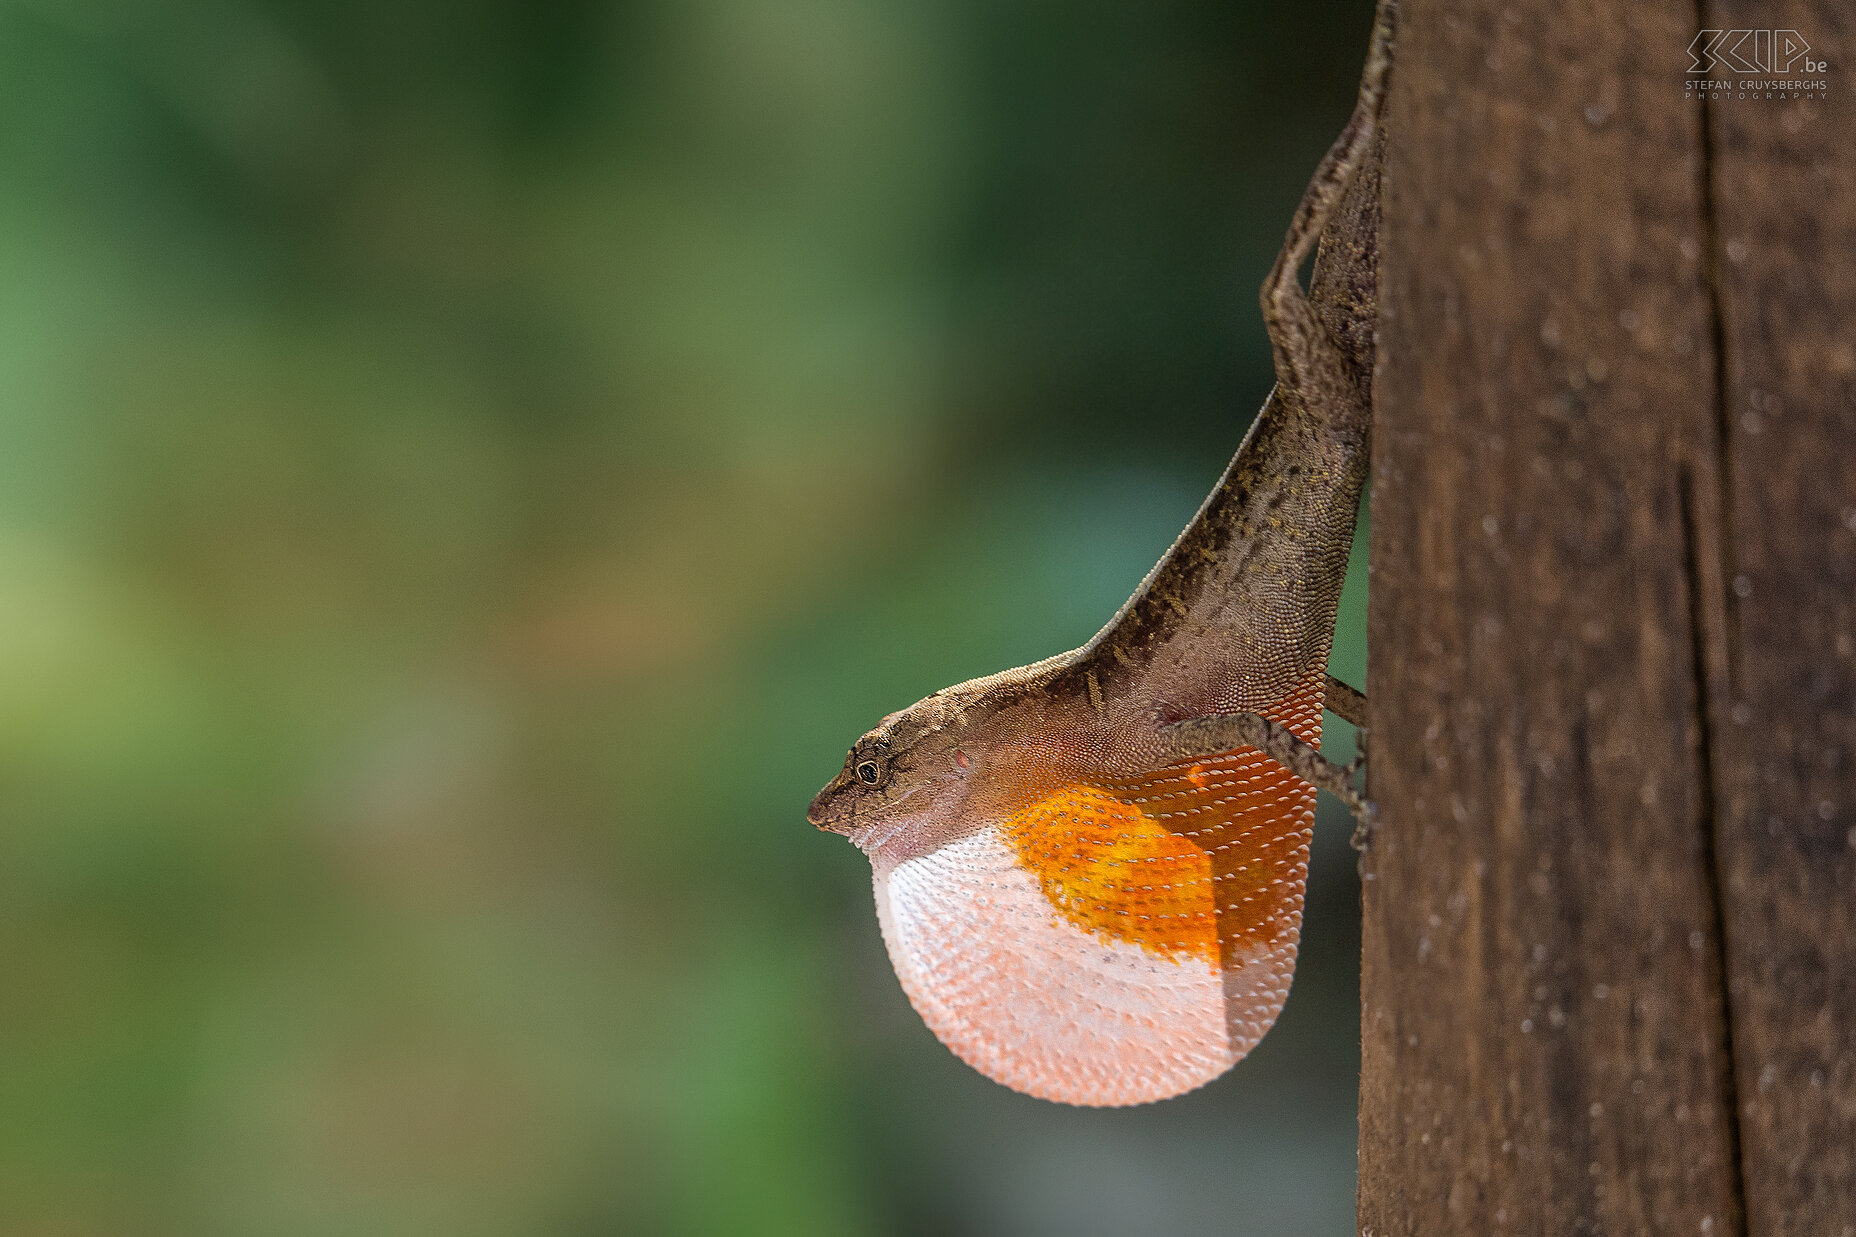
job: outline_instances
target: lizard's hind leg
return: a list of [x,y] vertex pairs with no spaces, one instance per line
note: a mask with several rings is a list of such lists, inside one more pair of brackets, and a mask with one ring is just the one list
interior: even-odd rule
[[1396,0],[1379,0],[1369,51],[1355,107],[1345,128],[1325,155],[1295,213],[1282,248],[1261,291],[1261,308],[1271,342],[1278,382],[1291,388],[1298,395],[1310,388],[1312,366],[1325,341],[1300,282],[1300,272],[1360,168],[1371,156],[1389,69],[1396,14]]

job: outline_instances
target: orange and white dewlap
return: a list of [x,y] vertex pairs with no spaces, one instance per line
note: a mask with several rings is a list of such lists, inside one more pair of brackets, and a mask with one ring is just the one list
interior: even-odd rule
[[[1126,780],[1102,778],[1064,785],[956,842],[875,872],[877,909],[892,962],[911,1001],[937,1036],[963,1060],[998,1082],[1038,1097],[1081,1105],[1124,1105],[1166,1098],[1208,1082],[1243,1057],[1273,1023],[1288,993],[1298,941],[1316,791],[1261,752],[1248,748]],[[1319,693],[1303,691],[1270,713],[1310,742],[1319,742]]]

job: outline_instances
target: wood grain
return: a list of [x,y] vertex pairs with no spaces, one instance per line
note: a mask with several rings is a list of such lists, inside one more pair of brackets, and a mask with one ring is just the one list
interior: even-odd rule
[[1707,6],[1709,27],[1797,30],[1830,70],[1782,76],[1829,79],[1827,98],[1711,100],[1706,110],[1713,236],[1708,255],[1718,304],[1721,373],[1712,477],[1721,578],[1708,677],[1728,975],[1748,1228],[1753,1234],[1856,1235],[1856,446],[1856,93],[1856,18],[1847,4],[1816,0],[1740,3]]
[[[1716,242],[1705,114],[1682,89],[1697,18],[1692,4],[1405,3],[1388,117],[1371,562],[1372,794],[1382,809],[1365,876],[1360,1227],[1371,1234],[1734,1234],[1746,1230],[1736,1086],[1744,1087],[1723,972],[1743,973],[1741,910],[1723,903],[1715,811],[1741,766],[1720,757],[1711,668],[1748,629],[1713,619],[1737,577],[1719,558],[1733,488],[1717,465],[1722,360],[1711,259]],[[1822,133],[1800,144],[1827,153],[1835,140]],[[1718,835],[1731,872],[1735,841]]]

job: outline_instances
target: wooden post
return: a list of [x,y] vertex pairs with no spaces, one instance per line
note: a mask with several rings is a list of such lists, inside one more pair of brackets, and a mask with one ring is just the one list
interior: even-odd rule
[[[1833,0],[1565,6],[1533,0],[1404,0],[1388,115],[1370,612],[1371,792],[1382,812],[1365,859],[1360,1221],[1362,1234],[1856,1234],[1856,154],[1856,16]],[[1829,69],[1768,76],[1828,80],[1828,99],[1686,99],[1689,46],[1702,26],[1797,31]]]

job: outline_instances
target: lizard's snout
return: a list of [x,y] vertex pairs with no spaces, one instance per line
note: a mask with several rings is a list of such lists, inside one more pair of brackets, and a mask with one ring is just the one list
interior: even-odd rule
[[839,813],[833,811],[832,802],[847,780],[842,772],[815,795],[806,813],[807,822],[822,830],[841,834],[848,832],[838,820]]

